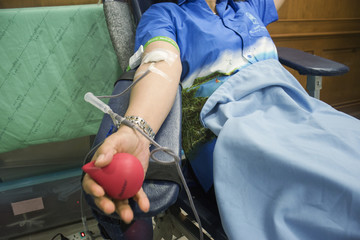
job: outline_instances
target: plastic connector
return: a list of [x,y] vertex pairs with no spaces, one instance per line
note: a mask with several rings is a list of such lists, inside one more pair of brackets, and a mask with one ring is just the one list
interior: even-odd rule
[[143,45],[141,45],[135,53],[130,57],[129,62],[129,69],[134,69],[140,65],[142,56],[144,51]]
[[84,99],[87,103],[88,102],[103,112],[107,114],[113,113],[110,107],[106,104],[103,102],[92,93],[90,92],[89,92],[84,95]]

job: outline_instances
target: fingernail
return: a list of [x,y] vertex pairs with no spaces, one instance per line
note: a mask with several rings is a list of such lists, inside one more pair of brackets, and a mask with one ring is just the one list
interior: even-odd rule
[[103,160],[104,162],[105,156],[104,154],[100,154],[96,160],[96,163],[102,163]]

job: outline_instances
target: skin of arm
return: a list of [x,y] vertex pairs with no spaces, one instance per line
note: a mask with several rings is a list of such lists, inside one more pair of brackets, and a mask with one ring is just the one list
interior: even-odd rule
[[[207,3],[211,10],[215,13],[217,13],[216,8],[216,0],[206,0]],[[285,1],[286,0],[274,0],[274,3],[277,10],[279,10],[281,6],[282,6]]]
[[281,6],[282,6],[285,1],[286,0],[274,0],[274,3],[277,10],[279,10]]
[[[147,46],[144,53],[145,54],[155,49],[162,49],[170,51],[177,55],[175,59],[170,65],[167,61],[162,61],[155,63],[155,67],[166,75],[167,79],[157,73],[151,72],[133,87],[130,98],[129,106],[126,112],[125,116],[138,116],[144,119],[152,128],[155,133],[159,130],[163,122],[167,116],[173,105],[179,83],[182,69],[179,52],[174,46],[169,43],[162,41],[156,41]],[[149,142],[146,138],[136,131],[126,126],[121,126],[118,131],[107,138],[94,155],[92,161],[95,161],[95,166],[100,167],[104,167],[110,163],[114,154],[120,152],[126,152],[136,156],[140,161],[146,173],[149,162]],[[127,223],[131,222],[133,218],[133,213],[128,200],[115,200],[108,197],[105,193],[104,189],[86,174],[85,175],[82,184],[84,191],[93,196],[96,204],[104,213],[110,214],[116,211],[123,221]],[[141,188],[134,198],[142,211],[147,212],[150,206],[149,201],[142,188]],[[150,63],[145,64],[141,64],[136,72],[135,76],[144,72],[149,68]]]

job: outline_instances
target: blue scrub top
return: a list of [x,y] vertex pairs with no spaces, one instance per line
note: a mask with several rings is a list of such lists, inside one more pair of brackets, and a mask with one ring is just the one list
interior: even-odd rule
[[278,19],[277,12],[273,0],[252,0],[235,2],[232,0],[219,0],[216,7],[218,15],[214,14],[209,7],[205,0],[180,0],[178,4],[168,2],[155,4],[150,7],[143,15],[137,29],[136,35],[135,50],[141,45],[145,45],[150,41],[167,39],[173,42],[179,49],[183,69],[181,78],[184,88],[190,87],[196,78],[208,76],[215,72],[221,73],[227,75],[234,73],[237,70],[252,63],[271,58],[277,59],[277,53],[276,48],[265,26]]

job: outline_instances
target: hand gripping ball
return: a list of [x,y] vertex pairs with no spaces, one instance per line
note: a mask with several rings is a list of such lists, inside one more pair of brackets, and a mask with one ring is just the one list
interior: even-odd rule
[[94,161],[89,162],[82,167],[83,171],[89,174],[91,178],[95,180],[97,183],[103,187],[107,195],[115,199],[119,199],[121,200],[130,198],[134,196],[140,189],[142,185],[144,178],[144,171],[142,166],[139,160],[134,156],[130,154],[126,153],[118,153],[114,155],[112,160],[110,164],[102,168],[99,168],[94,165]]

